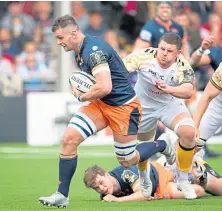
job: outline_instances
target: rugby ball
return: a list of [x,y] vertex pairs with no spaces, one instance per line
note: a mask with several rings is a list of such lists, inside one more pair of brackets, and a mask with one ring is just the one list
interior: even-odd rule
[[72,73],[69,78],[70,85],[73,86],[79,91],[83,93],[85,93],[89,91],[92,85],[94,85],[96,82],[96,78],[91,75],[85,72],[81,71],[76,71]]

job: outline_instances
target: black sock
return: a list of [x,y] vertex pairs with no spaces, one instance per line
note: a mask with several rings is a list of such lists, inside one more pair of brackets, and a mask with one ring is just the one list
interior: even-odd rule
[[74,174],[76,169],[77,163],[77,155],[76,157],[70,158],[60,158],[59,163],[59,181],[60,183],[58,188],[58,192],[62,193],[65,197],[68,197],[70,184],[71,182],[72,177]]
[[166,147],[166,142],[163,140],[156,140],[158,141],[149,142],[145,142],[141,144],[137,145],[136,150],[139,152],[140,156],[140,162],[142,162],[148,159],[158,152],[163,152]]

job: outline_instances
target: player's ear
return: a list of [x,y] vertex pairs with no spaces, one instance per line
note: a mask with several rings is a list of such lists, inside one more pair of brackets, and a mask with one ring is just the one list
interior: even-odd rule
[[180,55],[182,51],[180,50],[178,50],[177,55],[178,57]]
[[77,31],[76,30],[72,30],[71,33],[72,37],[75,38],[76,38],[77,34]]

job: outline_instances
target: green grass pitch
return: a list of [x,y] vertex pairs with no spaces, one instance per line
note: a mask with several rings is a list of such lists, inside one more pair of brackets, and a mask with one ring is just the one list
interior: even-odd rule
[[[45,207],[38,203],[38,197],[50,194],[56,190],[58,181],[58,161],[59,147],[30,147],[18,144],[2,145],[1,143],[0,148],[0,164],[1,170],[0,175],[0,211],[42,211],[57,210],[59,208]],[[78,167],[75,175],[72,180],[70,196],[70,204],[68,210],[85,211],[102,211],[138,211],[142,210],[159,211],[217,211],[222,210],[222,197],[217,197],[207,196],[201,199],[191,201],[183,200],[163,200],[147,202],[113,203],[100,202],[98,193],[84,187],[83,180],[83,174],[85,169],[91,165],[96,164],[100,165],[107,170],[110,170],[118,165],[117,161],[113,153],[113,147],[109,146],[97,147],[81,146],[79,150]],[[208,160],[212,167],[216,169],[222,175],[222,158]],[[215,145],[210,147],[222,152],[222,145]]]

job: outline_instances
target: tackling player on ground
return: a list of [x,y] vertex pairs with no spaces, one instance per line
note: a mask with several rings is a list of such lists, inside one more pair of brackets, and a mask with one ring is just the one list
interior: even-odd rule
[[95,77],[96,83],[91,87],[89,91],[83,94],[72,85],[72,91],[75,97],[81,102],[89,101],[89,103],[83,106],[73,115],[65,132],[62,142],[59,161],[59,183],[57,192],[47,197],[40,197],[39,201],[44,205],[62,207],[67,207],[69,203],[68,198],[71,180],[76,170],[78,153],[77,152],[77,146],[88,137],[108,126],[112,129],[114,138],[114,147],[116,156],[122,166],[128,167],[142,162],[148,158],[151,152],[161,152],[167,156],[169,164],[175,162],[175,155],[174,150],[167,145],[165,141],[161,140],[151,143],[147,143],[141,148],[136,146],[137,142],[137,136],[138,128],[141,116],[141,107],[140,102],[130,84],[128,80],[128,72],[123,62],[114,49],[104,41],[96,37],[85,35],[81,32],[78,25],[73,17],[69,15],[64,15],[55,20],[52,29],[58,45],[64,48],[65,51],[75,51],[75,59],[80,70],[89,75]]
[[[135,87],[136,93],[142,104],[142,118],[139,129],[138,139],[141,143],[154,140],[158,120],[160,120],[164,125],[173,130],[177,134],[179,138],[177,150],[177,162],[180,175],[179,178],[179,187],[184,192],[185,198],[190,199],[196,198],[196,193],[190,185],[188,181],[188,174],[192,161],[196,144],[195,139],[195,130],[194,123],[189,112],[182,99],[191,98],[193,91],[194,72],[189,63],[181,54],[182,40],[176,33],[166,33],[161,38],[157,49],[151,48],[142,49],[127,56],[124,60],[125,65],[129,72],[137,71],[138,77]],[[138,168],[140,173],[142,189],[145,197],[151,195],[152,189],[152,184],[149,177],[149,163],[145,161],[138,166]]]
[[[151,198],[144,197],[141,190],[139,186],[139,178],[137,166],[133,166],[129,168],[125,168],[121,166],[116,167],[112,171],[108,172],[96,165],[90,167],[85,171],[84,178],[84,182],[87,187],[91,188],[100,193],[100,197],[103,201],[110,202],[144,201],[150,200],[163,199],[174,199],[185,198],[184,193],[181,191],[177,190],[176,177],[174,167],[167,164],[166,160],[164,155],[155,162],[151,162],[150,165],[151,170],[150,175],[153,188],[152,194]],[[193,160],[192,165],[189,172],[189,180],[196,193],[197,197],[201,197],[205,194],[204,190],[208,193],[215,196],[222,196],[222,178],[209,164],[204,161],[198,156],[194,156]],[[169,135],[165,133],[161,135],[159,139],[163,139],[167,137],[171,142]]]

